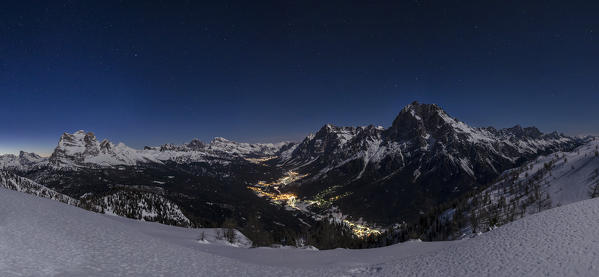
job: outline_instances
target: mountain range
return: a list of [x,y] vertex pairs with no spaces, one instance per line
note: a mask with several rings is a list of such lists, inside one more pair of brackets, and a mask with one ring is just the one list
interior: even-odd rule
[[[239,143],[217,137],[207,144],[196,139],[182,145],[167,144],[135,150],[122,143],[115,144],[107,140],[98,141],[94,133],[82,131],[63,134],[51,156],[47,158],[31,153],[0,156],[0,170],[4,171],[4,184],[8,184],[8,176],[26,179],[48,190],[79,201],[77,205],[95,211],[184,226],[216,227],[231,218],[254,242],[292,240],[326,219],[349,224],[355,231],[364,228],[382,229],[402,223],[413,223],[436,207],[487,188],[507,171],[524,165],[543,155],[570,151],[586,143],[588,139],[567,136],[556,132],[545,134],[534,127],[516,126],[504,129],[472,127],[452,117],[437,105],[415,102],[403,108],[388,128],[374,126],[340,127],[328,124],[298,143],[257,144]],[[257,237],[266,232],[269,238]],[[147,207],[141,210],[131,207]],[[153,217],[147,214],[160,214]]]

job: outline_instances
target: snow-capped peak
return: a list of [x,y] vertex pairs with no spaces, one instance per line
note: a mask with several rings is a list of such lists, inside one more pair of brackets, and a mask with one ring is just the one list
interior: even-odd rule
[[227,143],[231,142],[231,141],[223,137],[215,137],[211,142],[211,144],[220,143]]
[[57,168],[77,168],[85,165],[100,166],[127,165],[134,165],[140,162],[152,161],[153,159],[141,155],[138,151],[129,147],[122,143],[115,145],[111,142],[105,139],[101,142],[98,141],[94,133],[80,130],[72,134],[64,133],[61,137],[58,144],[49,160],[50,165]]
[[[307,138],[295,147],[281,155],[283,166],[301,173],[312,175],[309,179],[303,180],[301,185],[310,187],[333,183],[341,187],[361,183],[366,184],[374,179],[379,185],[388,184],[387,190],[391,191],[395,183],[407,184],[417,191],[421,189],[423,184],[435,184],[434,190],[440,191],[455,184],[455,178],[460,178],[460,187],[450,192],[457,195],[474,187],[485,184],[496,177],[503,171],[535,157],[540,154],[575,147],[579,142],[572,138],[555,134],[542,135],[535,127],[494,130],[472,127],[447,114],[440,106],[433,104],[422,104],[415,102],[402,109],[389,128],[384,130],[372,126],[366,127],[340,127],[325,125],[313,136]],[[370,216],[376,220],[389,220],[386,218],[378,218],[374,204]],[[350,190],[355,198],[368,196]],[[433,188],[427,187],[423,195],[430,194]],[[402,191],[398,187],[396,193],[400,196]],[[413,209],[407,205],[405,209]],[[406,213],[408,217],[413,213]]]

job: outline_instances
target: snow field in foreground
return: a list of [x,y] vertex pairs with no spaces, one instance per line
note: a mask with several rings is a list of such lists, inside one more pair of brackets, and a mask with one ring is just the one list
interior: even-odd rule
[[[187,229],[97,214],[54,201],[0,188],[0,276],[259,276],[524,276],[599,276],[599,199],[583,201],[542,212],[511,223],[472,239],[449,242],[409,242],[382,248],[358,250],[339,249],[323,251],[283,248],[253,248],[233,247],[213,239],[214,229]],[[203,230],[209,243],[199,243],[198,239]]]

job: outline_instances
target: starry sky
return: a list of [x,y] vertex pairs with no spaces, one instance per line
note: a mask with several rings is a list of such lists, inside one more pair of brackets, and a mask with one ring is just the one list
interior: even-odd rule
[[516,124],[538,126],[543,132],[556,130],[572,135],[599,133],[599,1],[425,1],[19,1],[4,1],[0,10],[0,153],[14,153],[21,149],[46,154],[51,152],[62,133],[82,129],[95,132],[97,136],[138,148],[166,143],[182,143],[196,138],[209,142],[215,135],[246,142],[297,141],[327,123],[352,126],[374,124],[388,127],[403,107],[413,101],[439,104],[450,114],[473,126],[509,127]]

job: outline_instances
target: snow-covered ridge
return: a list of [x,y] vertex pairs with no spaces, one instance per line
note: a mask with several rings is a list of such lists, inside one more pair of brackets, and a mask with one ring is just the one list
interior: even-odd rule
[[[106,167],[123,165],[130,166],[147,163],[162,163],[168,161],[179,163],[204,162],[211,163],[228,163],[231,159],[250,157],[262,157],[277,154],[281,148],[290,144],[286,142],[274,144],[254,144],[233,142],[222,138],[216,138],[207,145],[196,139],[184,145],[177,145],[167,144],[157,147],[146,147],[142,150],[133,149],[122,143],[115,144],[105,139],[99,143],[94,133],[81,130],[72,134],[66,133],[62,135],[56,148],[47,162],[51,167],[59,169],[76,169],[82,167]],[[8,166],[13,159],[6,158]],[[42,160],[40,164],[46,161]]]
[[4,155],[0,155],[0,170],[24,171],[44,166],[47,163],[48,159],[40,156],[34,153],[29,153],[21,151],[18,155],[8,154]]
[[47,198],[100,213],[166,224],[187,227],[192,226],[191,221],[187,218],[176,204],[159,194],[146,192],[127,190],[122,190],[106,196],[96,197],[90,194],[86,194],[80,199],[76,199],[60,193],[45,186],[28,179],[0,169],[0,188],[4,188],[33,195],[40,197]]
[[291,143],[288,142],[272,143],[258,143],[254,144],[246,143],[242,143],[231,141],[221,137],[216,137],[207,145],[206,149],[209,151],[220,152],[234,155],[245,156],[267,156],[274,155],[283,147]]
[[183,214],[178,205],[167,199],[161,195],[154,193],[122,190],[112,194],[98,198],[86,197],[82,199],[91,210],[105,214],[125,217],[145,221],[157,222],[165,224],[187,227],[191,226],[191,221]]
[[[511,182],[523,183],[530,182],[537,182],[541,184],[541,190],[548,194],[554,205],[564,205],[591,198],[593,188],[597,185],[599,190],[599,138],[594,139],[579,147],[572,151],[566,152],[557,152],[550,155],[542,156],[532,162],[525,165],[518,170],[513,170],[507,173],[517,174],[516,179]],[[509,184],[504,181],[503,184],[497,183],[489,189],[492,190]]]
[[[462,134],[469,142],[486,144],[500,142],[508,144],[517,148],[521,147],[523,151],[534,151],[535,146],[547,144],[555,140],[565,140],[570,138],[555,132],[548,134],[544,134],[535,127],[526,127],[524,128],[519,125],[510,128],[506,128],[498,130],[492,127],[480,128],[472,127],[461,121],[460,121],[446,113],[441,107],[435,104],[422,104],[415,102],[403,108],[397,118],[410,114],[420,124],[425,128],[425,131],[443,128],[449,126],[455,131],[454,138],[458,139]],[[521,143],[514,146],[514,142]],[[429,134],[424,134],[425,137]]]
[[305,138],[301,143],[280,154],[283,164],[299,167],[312,163],[315,159],[326,160],[327,165],[325,171],[341,166],[354,160],[363,160],[365,170],[369,163],[375,165],[385,159],[399,159],[401,165],[408,163],[410,157],[416,157],[418,152],[438,153],[473,175],[473,166],[475,162],[468,157],[461,157],[464,153],[457,152],[472,146],[487,150],[498,158],[511,163],[525,155],[533,155],[551,149],[559,149],[562,145],[573,144],[577,139],[556,133],[544,134],[534,127],[523,128],[519,125],[509,128],[498,130],[491,127],[485,128],[478,128],[472,127],[450,116],[436,104],[421,104],[415,102],[403,108],[391,126],[387,129],[372,126],[360,127],[339,127],[328,124],[324,126],[316,133]]
[[63,194],[57,192],[33,181],[26,178],[21,177],[14,174],[6,171],[0,170],[0,187],[8,189],[26,193],[41,197],[52,199],[58,201],[71,205],[78,206],[80,201]]

